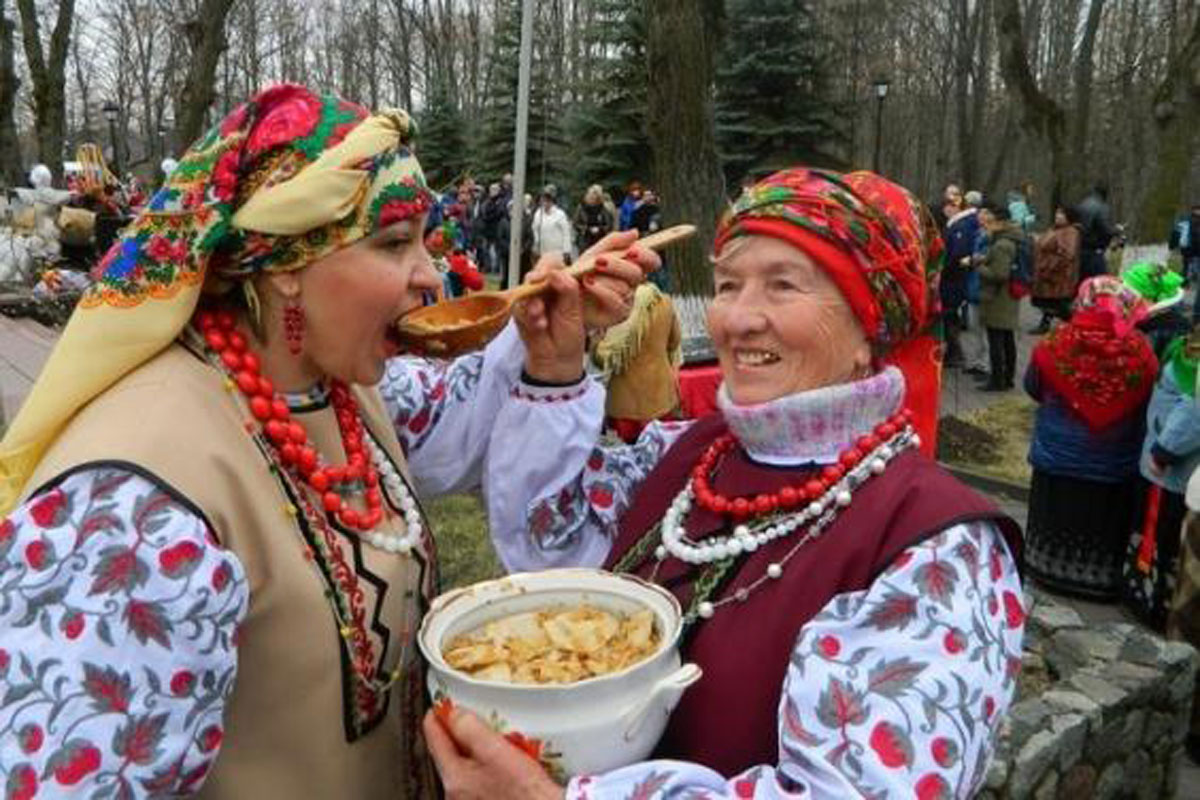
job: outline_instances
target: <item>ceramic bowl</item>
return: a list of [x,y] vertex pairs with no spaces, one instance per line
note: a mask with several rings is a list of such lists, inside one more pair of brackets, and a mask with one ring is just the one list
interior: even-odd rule
[[[451,591],[435,599],[418,632],[418,644],[428,663],[428,687],[435,704],[451,703],[471,710],[544,765],[553,778],[563,782],[572,775],[601,772],[643,760],[653,751],[682,692],[701,676],[695,664],[682,665],[677,647],[683,619],[678,602],[668,591],[634,577],[587,569],[561,569],[532,573],[520,573]],[[538,609],[586,604],[626,615],[647,608],[654,612],[661,648],[649,658],[617,672],[566,685],[527,685],[481,680],[450,668],[441,656],[444,644],[497,618]]]

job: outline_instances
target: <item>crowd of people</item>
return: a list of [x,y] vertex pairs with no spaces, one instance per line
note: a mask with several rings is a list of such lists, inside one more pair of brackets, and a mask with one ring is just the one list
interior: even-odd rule
[[[643,236],[662,227],[657,194],[633,180],[626,188],[619,205],[615,203],[612,194],[597,184],[590,185],[575,202],[573,212],[566,207],[556,184],[546,184],[536,197],[530,194],[524,195],[520,276],[523,280],[541,256],[554,255],[569,263],[613,231],[637,230]],[[499,180],[487,185],[486,191],[473,177],[464,178],[443,193],[432,206],[427,224],[431,232],[448,220],[454,223],[453,238],[448,242],[449,252],[464,254],[481,273],[502,279],[507,270],[507,255],[510,243],[513,190],[511,174],[506,174]],[[667,289],[667,272],[659,269],[651,278],[661,289]]]

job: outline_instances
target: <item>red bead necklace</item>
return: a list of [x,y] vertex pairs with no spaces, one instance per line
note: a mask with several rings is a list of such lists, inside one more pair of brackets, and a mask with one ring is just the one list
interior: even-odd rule
[[[251,413],[261,424],[265,439],[276,452],[282,464],[296,473],[304,483],[317,492],[325,509],[347,528],[365,532],[374,528],[383,518],[382,498],[377,470],[365,453],[363,428],[354,396],[341,381],[332,381],[330,394],[347,460],[345,465],[326,465],[308,440],[305,428],[291,418],[291,412],[286,403],[276,392],[271,381],[260,374],[260,358],[249,350],[245,336],[236,330],[234,316],[226,311],[201,311],[196,316],[196,325],[208,346],[216,353],[246,399]],[[362,495],[367,510],[360,511],[350,507],[342,496],[351,492]]]
[[860,437],[854,445],[840,454],[838,463],[822,468],[819,477],[812,477],[802,483],[786,486],[776,492],[730,497],[715,491],[712,487],[713,476],[726,454],[738,444],[732,433],[721,435],[709,446],[692,471],[691,478],[697,503],[710,512],[741,520],[796,508],[819,498],[868,454],[890,439],[914,418],[912,412],[905,408],[874,428],[873,433]]

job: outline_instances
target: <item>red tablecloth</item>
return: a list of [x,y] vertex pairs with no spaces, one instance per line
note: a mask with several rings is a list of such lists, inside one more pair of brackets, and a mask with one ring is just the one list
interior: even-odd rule
[[683,417],[691,419],[701,417],[717,410],[717,392],[722,379],[719,366],[715,364],[702,364],[704,365],[685,366],[681,368],[678,379]]

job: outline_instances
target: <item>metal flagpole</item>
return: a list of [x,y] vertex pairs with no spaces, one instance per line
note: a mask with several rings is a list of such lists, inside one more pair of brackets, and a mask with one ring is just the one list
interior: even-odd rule
[[522,4],[515,154],[513,176],[513,190],[510,217],[510,234],[507,287],[516,287],[520,281],[520,264],[526,176],[526,157],[528,133],[528,122],[533,24],[533,0],[523,0]]

